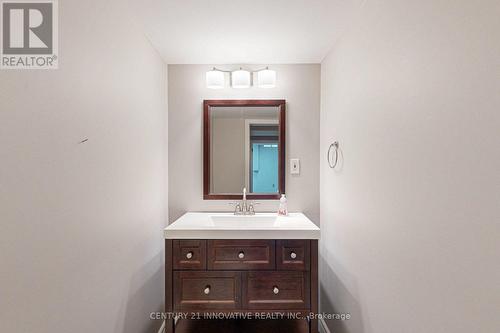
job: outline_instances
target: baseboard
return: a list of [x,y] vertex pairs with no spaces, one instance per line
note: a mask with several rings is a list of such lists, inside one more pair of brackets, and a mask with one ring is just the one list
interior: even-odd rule
[[158,333],[163,333],[165,329],[165,321],[163,321],[161,326],[159,330],[158,329]]
[[320,318],[319,320],[320,326],[319,324],[319,329],[320,333],[332,333],[328,327],[324,319],[322,318]]

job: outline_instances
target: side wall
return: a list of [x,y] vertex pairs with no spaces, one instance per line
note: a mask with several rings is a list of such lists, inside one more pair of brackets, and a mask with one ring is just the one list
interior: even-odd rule
[[93,332],[156,332],[161,323],[149,320],[149,312],[163,309],[163,247],[162,232],[166,219],[166,106],[165,97],[166,66],[117,1],[59,1],[60,33],[60,69],[51,71],[0,71],[0,295],[0,332],[84,333]]
[[[272,89],[263,89],[254,87],[247,89],[236,89],[228,88],[219,90],[207,89],[205,85],[205,72],[214,66],[208,65],[169,65],[169,182],[169,221],[173,221],[187,211],[231,211],[227,201],[203,200],[202,178],[203,174],[202,161],[202,104],[204,99],[287,99],[286,190],[289,201],[289,210],[294,211],[304,211],[314,222],[319,223],[319,167],[317,158],[319,149],[320,65],[312,65],[275,65],[271,66],[277,73],[277,87]],[[301,173],[298,177],[289,174],[289,158],[301,158]],[[277,201],[262,201],[261,205],[256,208],[260,211],[275,211],[278,207]],[[237,66],[217,66],[229,69],[237,68]],[[252,66],[259,69],[263,66]]]
[[[321,214],[322,236],[320,249],[321,285],[321,309],[325,312],[350,313],[352,318],[347,321],[332,321],[328,323],[332,333],[443,332],[498,332],[500,300],[499,238],[500,228],[500,10],[499,1],[429,1],[416,2],[400,1],[367,1],[352,26],[322,64],[321,141]],[[337,170],[330,170],[323,159],[329,144],[339,139],[343,157]]]

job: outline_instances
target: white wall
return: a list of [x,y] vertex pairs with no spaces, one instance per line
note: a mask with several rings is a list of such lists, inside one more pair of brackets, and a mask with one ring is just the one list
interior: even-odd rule
[[[202,104],[204,99],[287,99],[287,135],[286,150],[287,164],[286,187],[290,211],[302,211],[314,221],[319,223],[319,169],[317,157],[319,152],[319,111],[320,89],[320,66],[316,64],[308,65],[275,65],[271,66],[277,73],[277,87],[272,89],[263,89],[254,87],[247,89],[234,89],[228,88],[219,90],[207,89],[205,85],[205,73],[213,67],[209,65],[168,65],[169,100],[169,221],[173,221],[187,211],[229,211],[233,207],[228,205],[228,201],[203,200],[202,177],[203,173],[202,162]],[[301,174],[297,176],[290,176],[288,158],[301,158]],[[278,207],[277,201],[261,201],[262,205],[257,207],[257,211],[275,211]],[[262,68],[261,65],[245,66],[250,69]],[[217,66],[233,70],[236,66]]]
[[0,332],[22,332],[71,333],[84,332],[155,332],[160,324],[149,320],[149,312],[163,309],[163,248],[162,229],[165,223],[166,142],[164,136],[166,129],[165,77],[166,66],[141,33],[130,21],[125,9],[116,1],[59,1],[60,16],[60,69],[52,71],[0,71]]
[[[500,227],[500,3],[496,1],[395,1],[367,1],[349,30],[322,64],[321,141],[321,307],[323,311],[351,313],[351,321],[329,321],[331,333],[444,332],[471,332],[494,333],[499,331],[500,288],[499,245]],[[337,171],[329,169],[323,159],[329,144],[337,138],[343,151],[343,160]]]
[[211,179],[210,190],[216,193],[239,193],[245,185],[245,168],[246,164],[245,157],[245,118],[234,118],[212,117],[211,122],[211,140],[211,156],[210,163]]

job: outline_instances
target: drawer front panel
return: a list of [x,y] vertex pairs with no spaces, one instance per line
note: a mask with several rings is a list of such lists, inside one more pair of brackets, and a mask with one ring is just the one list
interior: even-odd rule
[[208,240],[208,270],[268,270],[275,269],[275,240]]
[[276,244],[277,258],[277,266],[278,270],[293,270],[310,271],[310,240],[278,240]]
[[307,272],[292,271],[286,272],[282,271],[280,272],[277,271],[273,272],[242,272],[242,294],[243,308],[248,309],[268,310],[281,309],[310,309],[310,278]]
[[173,257],[174,270],[206,270],[206,240],[173,240],[173,249],[174,259]]
[[178,271],[174,273],[174,281],[173,285],[174,295],[174,311],[199,310],[224,309],[241,309],[241,272],[202,272]]

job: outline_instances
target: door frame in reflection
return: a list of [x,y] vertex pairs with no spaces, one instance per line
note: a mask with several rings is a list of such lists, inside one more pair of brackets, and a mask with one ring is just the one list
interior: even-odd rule
[[[251,132],[251,125],[275,125],[279,127],[279,120],[269,119],[246,119],[245,122],[245,184],[250,193],[254,193],[252,187],[252,181],[250,176],[252,171],[251,165],[252,161],[251,152],[252,147]],[[279,144],[279,134],[276,142],[266,142],[272,144]],[[269,193],[279,193],[279,185],[277,183],[277,192],[266,192]],[[278,177],[277,182],[279,183],[279,166],[278,167]],[[279,152],[278,154],[278,163],[279,161]],[[263,193],[264,192],[259,192],[255,194]]]

